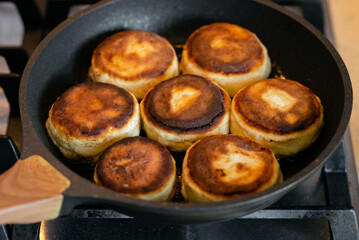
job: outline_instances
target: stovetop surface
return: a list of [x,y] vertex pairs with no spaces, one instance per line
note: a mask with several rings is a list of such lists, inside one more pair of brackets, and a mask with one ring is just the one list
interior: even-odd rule
[[[69,216],[65,216],[54,220],[34,224],[5,226],[0,226],[0,239],[112,239],[116,236],[121,239],[256,239],[359,239],[359,234],[357,220],[358,188],[352,152],[348,132],[333,158],[330,159],[323,169],[312,176],[298,187],[267,208],[243,217],[224,222],[192,225],[173,225],[129,217],[117,212],[101,207],[80,206],[72,211]],[[23,46],[17,47],[0,47],[0,55],[4,56],[11,70],[10,74],[0,74],[0,84],[4,89],[11,106],[11,115],[6,136],[0,137],[0,152],[10,164],[20,156],[16,147],[21,150],[22,142],[21,121],[19,116],[18,101],[18,89],[22,71],[32,51],[38,42],[54,27],[66,18],[69,14],[69,9],[81,9],[86,6],[82,5],[71,8],[74,3],[87,4],[97,1],[47,0],[47,11],[42,7],[38,7],[35,0],[26,3],[30,13],[23,7],[18,7],[24,21],[25,29]],[[333,40],[327,8],[325,0],[277,0],[276,2],[303,16],[326,35],[329,40]],[[14,0],[16,5],[20,1]]]

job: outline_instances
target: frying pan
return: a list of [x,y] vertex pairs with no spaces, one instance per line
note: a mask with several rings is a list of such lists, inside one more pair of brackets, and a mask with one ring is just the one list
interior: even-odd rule
[[[339,145],[349,122],[352,105],[352,89],[348,73],[344,64],[336,50],[326,38],[310,24],[279,6],[271,2],[263,0],[248,1],[214,0],[150,0],[146,1],[136,0],[117,0],[100,2],[70,18],[54,29],[39,45],[28,62],[22,77],[20,89],[20,108],[24,134],[22,158],[35,154],[39,154],[71,181],[71,186],[64,192],[60,215],[68,213],[73,207],[80,204],[105,206],[131,216],[176,223],[196,223],[225,220],[245,215],[268,206],[297,186],[322,167],[333,154]],[[66,160],[50,140],[44,126],[51,105],[61,93],[75,84],[86,80],[92,53],[96,46],[108,36],[119,31],[131,29],[139,29],[154,32],[166,38],[175,46],[184,44],[188,36],[198,27],[215,22],[227,22],[237,24],[254,32],[268,49],[271,59],[276,67],[286,78],[298,81],[312,90],[323,102],[325,124],[321,134],[315,143],[309,149],[294,157],[279,159],[284,177],[284,182],[262,192],[231,200],[209,203],[156,202],[131,198],[95,185],[91,180],[85,166],[74,164]]]

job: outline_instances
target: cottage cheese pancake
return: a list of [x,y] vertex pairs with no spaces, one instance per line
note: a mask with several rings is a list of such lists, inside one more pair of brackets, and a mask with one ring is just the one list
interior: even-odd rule
[[133,137],[123,139],[112,145],[101,155],[95,171],[94,179],[96,183],[100,185],[121,193],[134,197],[151,200],[167,200],[173,196],[176,177],[176,170],[175,161],[166,148],[154,140],[142,137]]
[[271,69],[271,65],[266,48],[260,41],[255,34],[246,29],[233,24],[223,23],[216,23],[204,26],[195,31],[188,39],[184,48],[182,55],[181,67],[183,72],[202,76],[217,82],[232,96],[233,96],[242,88],[255,81],[267,78]]
[[93,81],[110,83],[126,89],[132,92],[137,98],[142,99],[147,90],[159,82],[179,74],[177,57],[173,48],[167,40],[154,33],[136,30],[130,30],[117,33],[109,37],[96,48],[93,54],[89,76]]
[[229,115],[230,99],[227,93],[214,83],[202,77],[191,75],[180,75],[180,76],[161,82],[149,91],[141,103],[141,115],[143,122],[143,126],[147,136],[158,141],[173,151],[184,151],[197,140],[209,135],[218,134],[227,134],[229,130]]
[[72,87],[63,93],[55,102],[51,107],[46,125],[49,135],[55,144],[67,158],[90,158],[98,156],[103,150],[116,141],[125,137],[139,135],[140,128],[139,107],[136,98],[128,91],[110,84],[102,83],[82,83]]
[[182,176],[182,193],[185,199],[192,202],[219,201],[247,195],[253,193],[261,191],[274,185],[282,180],[282,176],[278,162],[269,148],[255,142],[248,138],[235,135],[218,135],[204,138],[196,143],[188,149],[183,163]]
[[280,155],[293,155],[306,148],[315,141],[319,134],[323,124],[323,109],[320,100],[311,90],[297,82],[289,80],[279,79],[267,79],[255,83],[243,89],[233,98],[232,105],[231,128],[231,133],[247,136],[271,148],[274,153]]

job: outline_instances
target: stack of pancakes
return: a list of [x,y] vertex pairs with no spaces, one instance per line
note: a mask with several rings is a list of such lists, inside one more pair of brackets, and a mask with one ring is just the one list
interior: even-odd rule
[[[154,33],[136,30],[122,31],[107,38],[94,50],[88,76],[91,81],[74,86],[61,95],[52,106],[46,125],[50,137],[63,154],[69,159],[90,158],[96,163],[94,179],[97,184],[129,196],[162,201],[170,199],[173,195],[176,184],[176,164],[170,152],[186,152],[183,160],[181,190],[184,200],[195,202],[224,200],[259,192],[281,182],[283,178],[276,155],[293,155],[309,147],[318,136],[323,125],[323,109],[319,98],[307,88],[297,82],[281,79],[267,79],[271,71],[271,62],[266,48],[254,33],[237,25],[225,23],[214,23],[197,29],[189,36],[183,49],[181,61],[181,76],[177,56],[171,44],[165,39]],[[142,128],[148,138],[138,137]]]

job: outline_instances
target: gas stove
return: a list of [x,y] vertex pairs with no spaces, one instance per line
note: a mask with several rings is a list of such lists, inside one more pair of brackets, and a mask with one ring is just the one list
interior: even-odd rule
[[[26,224],[4,225],[0,227],[0,239],[111,239],[115,238],[126,239],[264,239],[359,239],[358,221],[359,197],[357,180],[349,133],[347,131],[338,150],[322,169],[308,179],[298,187],[267,208],[243,217],[224,222],[190,225],[174,225],[133,218],[100,206],[79,206],[68,215],[57,219],[34,224]],[[8,2],[4,6],[0,1],[0,10],[12,8],[16,5],[24,25],[23,43],[10,42],[0,45],[0,80],[0,85],[3,89],[5,96],[0,95],[0,99],[7,98],[11,109],[6,134],[0,137],[0,159],[8,164],[1,164],[0,173],[6,170],[19,158],[22,141],[21,122],[19,114],[18,91],[21,74],[29,57],[36,46],[47,33],[70,15],[97,1],[81,0],[29,0],[25,2],[14,0],[11,7]],[[327,36],[329,40],[333,42],[334,38],[331,28],[327,2],[323,0],[276,0],[275,2],[304,17]],[[0,114],[0,121],[6,125],[7,119]],[[0,106],[6,112],[7,108],[6,104]]]

